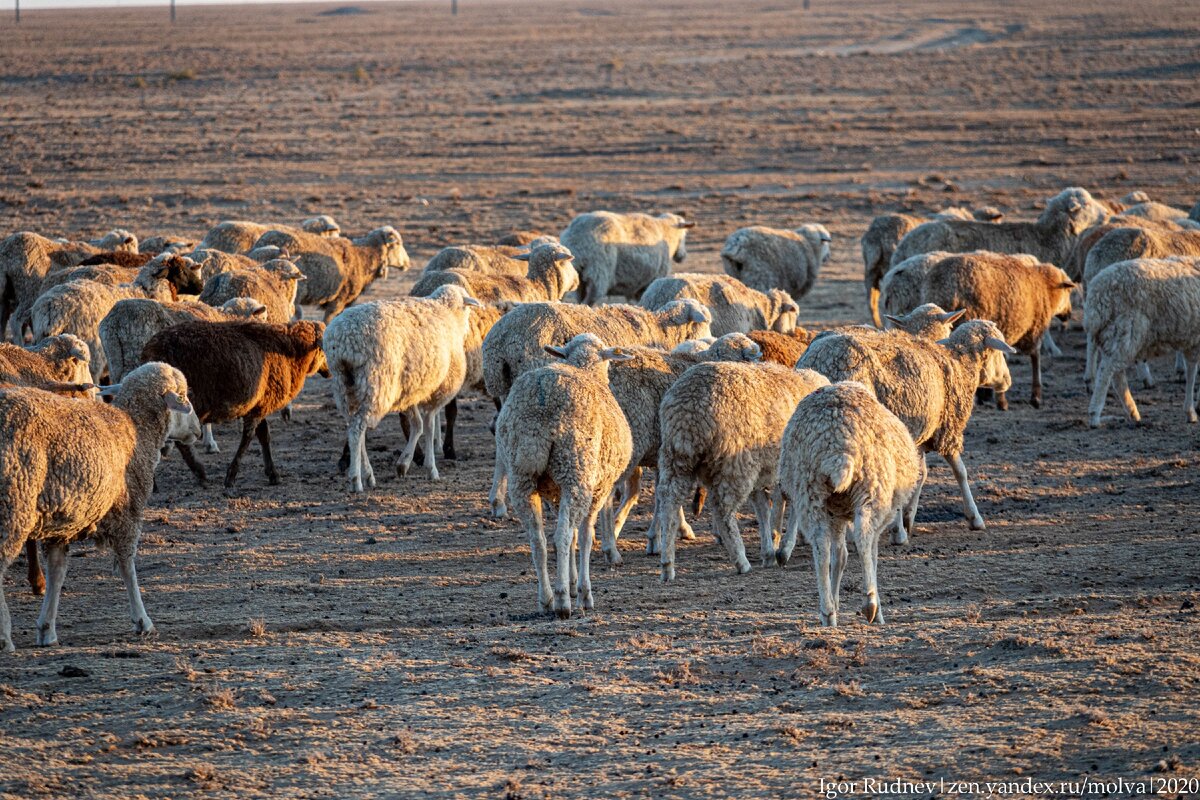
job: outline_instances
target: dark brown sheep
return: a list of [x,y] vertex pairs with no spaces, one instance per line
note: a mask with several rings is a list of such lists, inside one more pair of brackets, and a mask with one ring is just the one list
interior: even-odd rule
[[105,264],[109,264],[136,270],[154,258],[155,254],[144,252],[110,251],[106,251],[90,256],[79,263],[78,266],[89,266]]
[[[257,436],[262,448],[265,471],[271,485],[279,484],[279,476],[272,459],[267,417],[291,403],[300,392],[308,376],[318,372],[328,377],[322,345],[324,324],[307,320],[286,325],[251,322],[183,322],[155,335],[144,347],[142,361],[163,361],[178,368],[187,377],[190,399],[202,424],[243,420],[242,438],[226,473],[225,486],[230,488],[236,480],[240,462],[253,437]],[[178,444],[182,457],[203,485],[207,478],[189,445]]]

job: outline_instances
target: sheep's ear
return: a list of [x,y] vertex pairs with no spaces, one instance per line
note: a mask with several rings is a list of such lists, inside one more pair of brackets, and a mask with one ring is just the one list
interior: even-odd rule
[[522,252],[522,253],[513,254],[512,258],[516,260],[523,261],[529,261],[531,257],[531,252]]
[[157,269],[153,274],[153,278],[165,278],[169,271],[169,266],[164,264]]
[[935,341],[935,344],[946,346],[949,346],[951,343],[951,339],[947,338]]
[[825,243],[831,243],[831,236],[828,232],[822,231],[819,235],[820,240]]
[[1070,280],[1062,281],[1058,286],[1058,288],[1065,289],[1071,289],[1075,288],[1077,284]]
[[985,338],[984,342],[987,347],[1009,355],[1017,354],[1017,351],[1003,340],[998,338],[989,336]]
[[116,393],[120,391],[122,385],[119,383],[115,384],[111,384],[99,388],[99,396],[104,397],[114,396]]
[[561,261],[568,260],[573,258],[573,254],[569,252],[559,251],[555,253],[554,258],[555,261]]
[[483,305],[480,301],[468,295],[463,297],[463,301],[464,305],[469,306],[479,307]]
[[952,323],[963,317],[966,313],[967,309],[961,309],[956,311],[948,312],[939,315],[939,319],[944,322]]
[[564,349],[546,344],[544,347],[545,352],[555,357],[562,359],[566,359],[567,355]]
[[784,302],[781,308],[781,313],[799,313],[799,307],[795,302],[789,299]]
[[172,391],[165,391],[163,395],[164,404],[169,410],[186,414],[192,412],[192,407],[190,403],[187,399]]
[[697,223],[694,221],[681,221],[676,224],[677,227],[681,229],[690,229],[695,227]]
[[618,347],[609,347],[601,350],[599,354],[601,358],[605,360],[622,361],[632,360],[633,356],[622,348]]
[[700,323],[711,322],[711,317],[705,313],[705,308],[689,305],[688,308],[688,322],[695,323]]
[[889,314],[885,314],[884,318],[894,324],[898,325],[902,324],[902,320],[895,316]]
[[252,310],[251,315],[253,317],[266,317],[268,309],[264,306],[260,306]]

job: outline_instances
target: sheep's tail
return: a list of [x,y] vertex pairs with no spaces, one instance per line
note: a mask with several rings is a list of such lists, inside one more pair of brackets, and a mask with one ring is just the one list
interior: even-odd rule
[[854,461],[848,453],[839,453],[825,457],[820,464],[820,472],[829,479],[833,492],[840,493],[848,491],[853,481],[854,471]]
[[336,379],[340,391],[335,393],[343,414],[347,420],[354,416],[362,400],[358,395],[358,389],[355,366],[347,361],[339,359],[331,369]]

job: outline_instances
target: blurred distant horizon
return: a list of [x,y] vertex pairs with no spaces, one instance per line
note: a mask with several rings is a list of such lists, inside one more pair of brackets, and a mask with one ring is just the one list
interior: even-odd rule
[[[59,9],[149,7],[168,7],[170,0],[20,0],[21,12],[29,11]],[[176,0],[177,7],[204,5],[225,5],[236,6],[256,4],[291,4],[295,3],[314,4],[320,3],[333,6],[342,5],[366,5],[383,0],[336,0]],[[14,0],[0,0],[0,19],[13,13]],[[412,2],[416,0],[385,0],[389,2]],[[447,7],[450,0],[446,0]],[[460,0],[460,7],[464,3]]]

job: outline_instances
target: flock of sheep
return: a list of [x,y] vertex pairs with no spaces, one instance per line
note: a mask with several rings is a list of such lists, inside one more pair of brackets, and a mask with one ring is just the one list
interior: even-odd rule
[[[376,485],[365,437],[389,412],[400,412],[408,440],[394,466],[402,476],[419,459],[437,479],[436,452],[453,459],[458,394],[484,392],[497,405],[492,513],[515,512],[529,536],[541,608],[563,618],[594,605],[589,566],[597,525],[605,558],[620,564],[617,538],[637,501],[643,469],[655,469],[654,511],[646,551],[660,556],[663,581],[675,580],[676,540],[695,537],[686,517],[710,504],[714,532],[739,574],[751,569],[736,517],[748,501],[758,520],[761,564],[787,563],[801,533],[813,549],[822,624],[838,624],[838,590],[852,539],[863,565],[866,620],[883,622],[876,570],[880,536],[902,545],[912,530],[930,451],[943,457],[955,474],[970,528],[983,529],[962,459],[963,435],[978,394],[989,389],[1002,409],[1011,383],[1005,356],[1023,353],[1033,362],[1032,405],[1042,405],[1041,351],[1055,352],[1051,322],[1070,320],[1072,293],[1083,294],[1091,425],[1098,425],[1111,384],[1137,420],[1125,373],[1133,368],[1149,383],[1148,358],[1175,351],[1186,372],[1186,417],[1195,423],[1195,381],[1200,350],[1200,204],[1189,213],[1132,194],[1118,203],[1102,203],[1079,187],[1051,197],[1035,222],[1005,222],[995,209],[951,209],[927,220],[905,215],[879,216],[861,239],[872,326],[844,326],[815,335],[798,326],[799,306],[829,255],[830,235],[821,224],[783,231],[759,226],[737,230],[723,244],[721,276],[671,271],[686,258],[687,220],[676,215],[582,213],[558,237],[519,231],[494,244],[445,248],[431,259],[407,299],[352,304],[370,283],[410,264],[400,234],[387,226],[350,240],[328,216],[295,227],[223,221],[198,242],[137,238],[121,229],[93,242],[73,242],[21,231],[0,242],[0,332],[19,344],[0,343],[0,649],[14,649],[1,580],[24,549],[34,592],[45,592],[35,641],[52,645],[69,542],[90,535],[111,548],[127,589],[135,631],[153,632],[138,589],[134,557],[158,459],[172,441],[201,483],[207,478],[192,445],[218,452],[211,425],[241,420],[242,435],[224,479],[232,487],[244,452],[257,438],[269,482],[280,482],[270,449],[269,416],[285,414],[311,374],[329,376],[347,433],[340,466],[356,493]],[[543,523],[543,503],[554,508],[554,578]],[[301,320],[301,305],[320,306],[325,322]],[[599,304],[613,294],[637,304]]]

